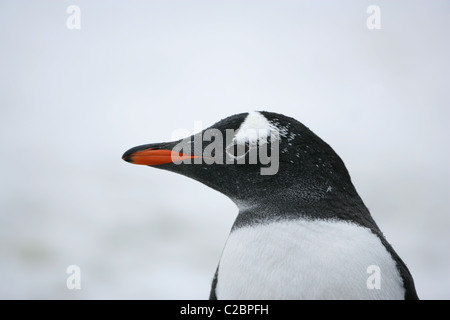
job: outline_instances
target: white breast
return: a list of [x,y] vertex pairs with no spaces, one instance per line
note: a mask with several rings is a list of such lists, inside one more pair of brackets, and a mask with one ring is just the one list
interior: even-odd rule
[[295,221],[282,221],[236,229],[230,235],[223,252],[219,267],[216,291],[218,299],[404,299],[404,290],[401,278],[394,261],[377,236],[367,229],[348,222],[326,221],[313,221],[297,220]]

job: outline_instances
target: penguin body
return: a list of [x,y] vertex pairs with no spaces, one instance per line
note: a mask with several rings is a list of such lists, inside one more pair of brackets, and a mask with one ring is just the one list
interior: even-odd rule
[[[320,220],[296,220],[292,221],[278,221],[266,224],[239,228],[230,233],[218,269],[218,279],[215,292],[218,299],[390,299],[403,299],[405,292],[399,272],[394,261],[377,236],[367,229],[348,222]],[[377,288],[367,283],[370,277],[366,270],[375,265],[382,270],[382,287]]]
[[[133,163],[153,166],[188,176],[226,195],[237,204],[239,211],[225,246],[213,281],[210,299],[418,299],[412,278],[406,266],[382,234],[354,187],[344,163],[331,147],[297,120],[280,114],[268,112],[252,112],[231,116],[189,138],[173,142],[143,145],[128,150],[123,156],[124,160]],[[264,158],[264,151],[270,149],[270,157]],[[218,142],[212,149],[210,141]],[[233,135],[229,141],[223,137],[230,137],[230,131]],[[213,155],[216,161],[210,161]]]

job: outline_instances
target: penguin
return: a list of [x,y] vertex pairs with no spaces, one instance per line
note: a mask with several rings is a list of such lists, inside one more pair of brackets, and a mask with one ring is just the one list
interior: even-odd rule
[[145,165],[174,172],[192,178],[229,197],[237,206],[239,210],[224,247],[211,286],[210,299],[333,299],[358,300],[379,299],[412,300],[419,299],[415,289],[414,281],[406,265],[388,242],[355,189],[345,164],[330,146],[299,121],[282,114],[264,111],[255,111],[233,115],[192,136],[177,141],[142,145],[130,149],[123,154],[122,159],[133,164]]

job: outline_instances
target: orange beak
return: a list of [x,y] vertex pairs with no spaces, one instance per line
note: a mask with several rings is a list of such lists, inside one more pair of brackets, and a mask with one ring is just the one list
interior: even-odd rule
[[194,156],[181,153],[170,150],[166,150],[156,149],[151,148],[142,150],[134,151],[133,148],[126,152],[122,157],[122,159],[133,164],[154,166],[163,164],[172,163],[188,159],[197,158],[201,156]]

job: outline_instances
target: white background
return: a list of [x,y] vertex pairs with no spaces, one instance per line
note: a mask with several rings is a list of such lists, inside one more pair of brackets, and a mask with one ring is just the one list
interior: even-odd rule
[[[237,209],[228,198],[186,177],[148,167],[130,165],[120,159],[124,151],[136,145],[170,140],[173,131],[181,127],[193,131],[194,121],[202,121],[204,128],[232,114],[256,110],[276,111],[298,119],[331,145],[346,163],[356,187],[381,229],[412,272],[419,296],[424,299],[450,299],[449,135],[450,71],[450,1],[207,1],[1,1],[0,13],[0,299],[79,299],[138,298],[159,299],[207,299],[210,283]],[[72,263],[81,267],[81,290],[67,290],[65,269]],[[368,30],[366,8],[374,3],[381,8],[381,30]],[[74,4],[81,8],[81,30],[68,30],[66,7]]]

